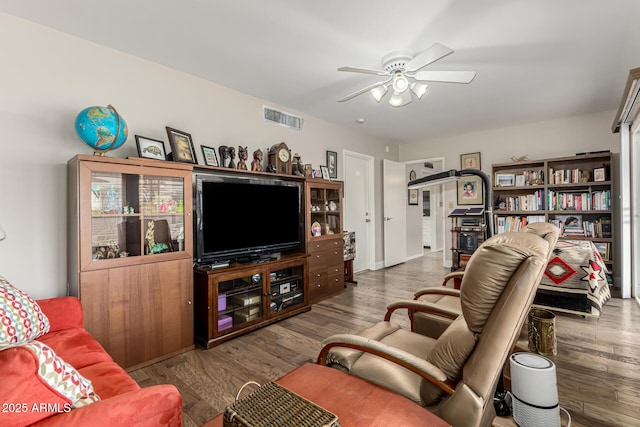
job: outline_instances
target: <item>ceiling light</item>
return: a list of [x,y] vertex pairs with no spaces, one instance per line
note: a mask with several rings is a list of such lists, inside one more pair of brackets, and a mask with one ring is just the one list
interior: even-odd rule
[[424,94],[425,94],[428,87],[428,85],[421,83],[416,82],[412,84],[411,85],[411,90],[417,97],[420,100]]
[[402,105],[403,103],[403,99],[401,94],[397,92],[394,92],[394,93],[391,98],[390,97],[389,103],[391,106],[398,107]]
[[395,92],[397,92],[402,93],[408,89],[409,85],[409,83],[407,79],[402,72],[397,72],[399,73],[396,73],[393,79],[393,88]]
[[370,91],[375,100],[378,102],[382,99],[387,92],[388,89],[386,85],[379,85]]

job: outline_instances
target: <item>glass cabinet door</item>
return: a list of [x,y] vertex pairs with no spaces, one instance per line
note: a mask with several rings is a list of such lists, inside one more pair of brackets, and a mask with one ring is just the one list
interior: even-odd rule
[[338,234],[342,232],[341,227],[341,220],[340,215],[341,209],[340,202],[341,204],[340,190],[329,188],[310,188],[310,227],[309,234],[314,237]]
[[302,264],[297,266],[281,269],[270,273],[270,313],[274,313],[282,311],[304,302],[304,268]]
[[226,333],[228,329],[234,328],[248,322],[254,321],[263,317],[263,313],[262,309],[263,303],[262,297],[263,281],[263,275],[259,273],[242,277],[221,281],[218,284],[217,316],[216,333]]
[[90,176],[91,183],[90,190],[91,215],[90,232],[92,261],[98,261],[185,251],[185,178],[177,176],[143,175],[132,173],[122,173],[93,170]]

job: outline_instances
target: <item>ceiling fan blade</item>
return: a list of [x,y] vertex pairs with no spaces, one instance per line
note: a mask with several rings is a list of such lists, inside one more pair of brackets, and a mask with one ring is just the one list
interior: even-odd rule
[[337,71],[352,72],[370,74],[378,75],[383,76],[389,75],[388,71],[363,68],[353,67],[340,67]]
[[409,72],[414,72],[446,56],[454,52],[455,51],[450,48],[438,43],[436,43],[418,55],[406,64],[405,69]]
[[443,82],[452,83],[460,83],[469,84],[475,77],[477,72],[471,71],[433,71],[420,71],[415,74],[415,79],[419,81]]
[[392,79],[390,77],[390,79],[372,84],[363,88],[344,97],[339,99],[338,102],[343,102],[347,101],[368,91],[369,91],[374,88],[387,83]]

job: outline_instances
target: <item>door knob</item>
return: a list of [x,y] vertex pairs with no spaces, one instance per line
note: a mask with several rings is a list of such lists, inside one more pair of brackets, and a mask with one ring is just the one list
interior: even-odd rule
[[384,219],[387,221],[389,221],[393,218],[391,217],[386,217]]
[[366,219],[365,221],[366,223],[370,223],[372,221],[370,219]]

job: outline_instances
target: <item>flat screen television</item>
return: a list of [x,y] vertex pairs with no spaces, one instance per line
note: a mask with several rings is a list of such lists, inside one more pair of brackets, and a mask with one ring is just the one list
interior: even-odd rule
[[259,177],[253,176],[241,177],[218,174],[196,174],[195,183],[195,219],[196,263],[202,265],[215,262],[251,260],[267,254],[303,249],[303,188],[301,182],[284,180],[274,177]]

